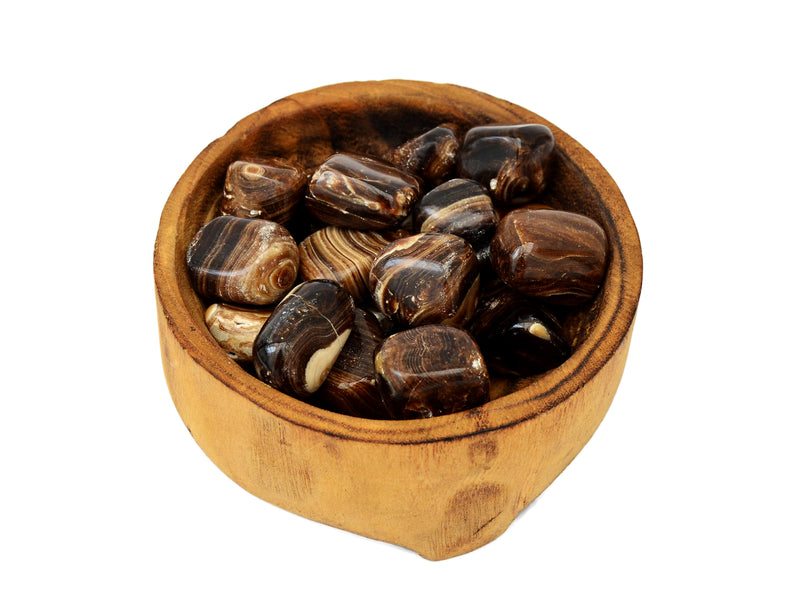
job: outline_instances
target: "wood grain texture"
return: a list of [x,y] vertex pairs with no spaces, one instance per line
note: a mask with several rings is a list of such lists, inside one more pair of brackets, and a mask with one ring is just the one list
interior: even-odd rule
[[[410,548],[429,559],[444,559],[476,549],[501,535],[516,516],[556,478],[588,441],[606,413],[622,376],[642,281],[641,248],[634,223],[616,184],[592,155],[562,131],[530,111],[479,92],[456,86],[407,81],[343,83],[293,95],[248,116],[200,153],[176,185],[163,211],[155,247],[154,268],[161,349],[165,375],[175,406],[197,443],[220,469],[249,492],[273,504],[322,523]],[[445,122],[456,124],[462,134],[470,125],[539,122],[552,129],[556,145],[550,167],[552,180],[541,201],[554,207],[583,213],[600,223],[609,238],[608,272],[597,299],[564,323],[565,334],[575,350],[567,362],[539,377],[493,383],[492,402],[468,411],[419,421],[383,421],[355,418],[326,411],[275,391],[244,371],[216,344],[203,323],[204,305],[191,288],[183,258],[194,233],[214,215],[219,203],[227,166],[236,159],[262,154],[284,156],[311,168],[336,151],[382,156],[409,139]]]

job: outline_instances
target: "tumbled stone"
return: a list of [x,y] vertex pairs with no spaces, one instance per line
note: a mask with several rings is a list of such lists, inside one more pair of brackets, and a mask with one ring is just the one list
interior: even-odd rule
[[381,161],[339,152],[330,157],[316,169],[309,183],[305,204],[309,213],[327,224],[356,229],[380,229],[393,226],[405,218],[420,195],[420,183],[415,177]]
[[277,306],[258,334],[253,346],[254,363],[256,374],[260,379],[277,389],[298,398],[306,398],[319,389],[344,346],[353,327],[354,315],[354,305],[352,297],[338,285],[329,281],[307,281],[294,287]]
[[297,246],[289,231],[283,226],[272,221],[231,216],[220,216],[210,221],[199,230],[189,245],[186,259],[191,281],[196,291],[202,296],[235,304],[264,305],[275,303],[294,285],[298,272],[299,258]]
[[321,407],[335,412],[358,417],[377,419],[387,419],[391,417],[380,396],[376,381],[374,365],[374,354],[376,347],[384,340],[384,334],[374,315],[356,306],[353,328],[343,348],[323,384],[314,396],[314,403]]
[[328,226],[311,234],[298,245],[300,261],[300,275],[303,280],[324,279],[335,281],[345,289],[357,300],[364,300],[369,298],[368,280],[369,272],[374,259],[390,242],[403,236],[404,232],[395,230],[375,231],[368,231],[349,229],[333,226]]
[[474,407],[488,401],[490,383],[486,365],[477,344],[469,333],[460,328],[441,325],[426,325],[396,333],[386,339],[377,349],[375,355],[375,371],[381,396],[395,419],[430,417],[453,413]]
[[205,313],[205,321],[210,333],[220,346],[232,359],[242,363],[252,363],[252,347],[256,336],[272,312],[270,308],[257,308],[236,306],[224,303],[214,303],[208,307]]
[[491,245],[491,259],[495,270],[500,278],[511,287],[528,296],[559,304],[573,305],[582,303],[592,298],[597,292],[603,280],[606,268],[607,238],[601,226],[590,218],[580,214],[556,210],[538,210],[522,208],[508,213],[500,222]]
[[444,124],[425,132],[396,148],[387,155],[387,160],[396,166],[421,178],[430,188],[442,183],[450,177],[454,169],[460,145],[456,135],[454,125]]
[[565,341],[555,318],[533,300],[511,289],[500,281],[481,294],[475,316],[469,328],[474,335],[489,368],[492,372],[503,375],[524,377],[544,372],[562,364],[570,354],[569,344]]
[[292,217],[298,204],[302,199],[306,181],[305,172],[301,165],[289,160],[275,157],[260,159],[256,162],[246,161],[235,161],[228,167],[224,188],[224,197],[220,207],[222,214],[243,217],[267,219],[285,225]]
[[468,241],[476,251],[489,243],[493,237],[498,221],[497,213],[485,188],[476,182],[463,179],[452,179],[438,186],[424,195],[414,206],[414,218],[415,230],[419,232],[437,232],[454,234]]
[[394,241],[385,247],[373,263],[369,276],[369,283],[374,304],[397,324],[411,327],[425,324],[438,323],[449,325],[462,325],[472,317],[476,305],[480,279],[478,263],[474,252],[469,244],[458,236],[442,233],[420,233]]
[[475,180],[487,187],[495,202],[499,204],[521,204],[529,202],[541,194],[546,185],[547,170],[555,145],[552,133],[547,126],[536,124],[504,126],[481,126],[470,129],[465,136],[459,162],[459,172],[462,177]]

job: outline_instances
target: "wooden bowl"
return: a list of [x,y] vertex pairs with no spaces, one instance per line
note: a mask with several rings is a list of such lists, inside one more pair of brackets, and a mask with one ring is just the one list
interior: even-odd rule
[[[197,443],[222,471],[250,493],[299,515],[372,538],[408,547],[428,559],[443,559],[471,551],[496,538],[556,478],[586,444],[605,415],[619,383],[627,355],[642,279],[641,251],[636,228],[622,196],[611,177],[588,151],[559,129],[532,112],[494,97],[458,86],[409,81],[340,83],[287,97],[247,117],[200,153],[177,183],[164,208],[155,245],[154,267],[163,367],[176,408]],[[557,144],[546,203],[591,216],[603,226],[611,243],[607,279],[596,300],[566,324],[575,351],[562,366],[534,379],[494,382],[491,402],[459,414],[409,421],[368,420],[328,412],[274,390],[239,367],[218,347],[204,325],[204,305],[190,287],[185,262],[186,247],[198,228],[215,214],[228,164],[247,155],[285,156],[312,167],[340,149],[375,156],[445,121],[465,127],[482,124],[543,123],[552,129]]]

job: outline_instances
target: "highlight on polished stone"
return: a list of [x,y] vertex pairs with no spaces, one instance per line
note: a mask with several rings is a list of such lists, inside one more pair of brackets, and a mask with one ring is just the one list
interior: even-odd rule
[[189,245],[186,257],[191,282],[197,292],[204,297],[236,304],[257,305],[267,305],[277,302],[294,284],[298,273],[299,259],[297,245],[288,230],[283,226],[272,221],[231,216],[220,216],[210,221],[199,230]]
[[328,226],[315,232],[306,238],[298,245],[300,261],[300,275],[303,280],[324,279],[336,281],[356,299],[361,301],[369,299],[368,279],[371,266],[377,255],[392,241],[409,234],[400,230],[369,231],[350,229],[333,226]]
[[277,306],[258,334],[253,347],[254,363],[256,374],[262,381],[283,392],[301,399],[308,397],[320,388],[344,346],[353,327],[354,317],[354,303],[352,297],[338,285],[329,281],[316,280],[301,283],[291,290]]
[[434,323],[450,325],[464,325],[472,316],[475,309],[480,282],[479,267],[474,251],[466,241],[455,235],[443,233],[421,233],[396,240],[385,247],[373,263],[369,276],[369,283],[373,301],[381,311],[399,325],[410,327]]
[[536,210],[521,208],[509,212],[500,222],[491,244],[491,259],[495,270],[500,278],[511,287],[528,296],[559,304],[574,305],[589,301],[597,292],[605,275],[607,256],[607,238],[601,226],[589,217],[575,213],[557,210]]
[[427,193],[416,203],[413,213],[415,230],[419,232],[437,232],[454,234],[468,241],[476,251],[489,243],[493,237],[498,221],[498,216],[487,190],[475,181],[457,178],[443,183]]
[[316,169],[309,183],[305,204],[309,213],[327,224],[356,229],[380,229],[393,226],[405,218],[420,195],[420,181],[413,176],[389,164],[375,159],[337,152]]
[[466,133],[459,159],[459,172],[461,177],[475,180],[487,187],[495,202],[499,204],[521,204],[530,202],[545,190],[549,163],[555,146],[554,138],[549,128],[539,124],[497,126],[493,125],[473,127]]
[[343,348],[324,382],[312,399],[314,404],[331,411],[352,416],[375,419],[391,419],[392,415],[381,399],[376,380],[374,365],[374,354],[377,347],[384,339],[382,328],[373,314],[356,306],[353,328]]
[[479,348],[472,336],[462,328],[440,325],[426,325],[396,333],[388,337],[377,349],[375,355],[375,371],[381,396],[395,419],[402,419],[439,416],[469,409],[488,401],[490,384],[487,368]]
[[224,186],[224,197],[220,208],[222,214],[235,216],[266,219],[285,225],[292,217],[298,204],[302,199],[306,183],[304,168],[296,162],[277,157],[270,157],[252,161],[235,161],[229,165]]
[[252,347],[256,336],[272,312],[271,308],[261,308],[237,306],[225,303],[214,303],[207,308],[204,316],[206,324],[212,336],[220,346],[231,358],[241,363],[251,363],[253,358]]
[[391,151],[386,157],[388,161],[396,166],[421,178],[430,188],[440,184],[449,178],[454,170],[460,146],[455,130],[455,126],[450,124],[442,124],[413,138]]
[[553,315],[531,298],[524,296],[498,281],[481,294],[475,316],[469,327],[479,346],[490,371],[500,375],[526,377],[552,369],[564,362],[569,356],[571,351]]

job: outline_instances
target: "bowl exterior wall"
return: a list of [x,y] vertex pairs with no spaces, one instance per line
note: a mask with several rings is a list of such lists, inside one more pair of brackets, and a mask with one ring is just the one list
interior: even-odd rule
[[310,519],[368,537],[407,547],[432,560],[446,559],[474,550],[500,536],[519,513],[559,475],[587,443],[607,412],[621,377],[630,341],[630,331],[614,356],[588,384],[564,402],[537,417],[509,426],[451,439],[405,444],[349,439],[293,423],[266,411],[236,390],[225,385],[189,356],[173,333],[162,310],[158,310],[164,373],[176,408],[197,444],[224,473],[247,491],[272,504]]

